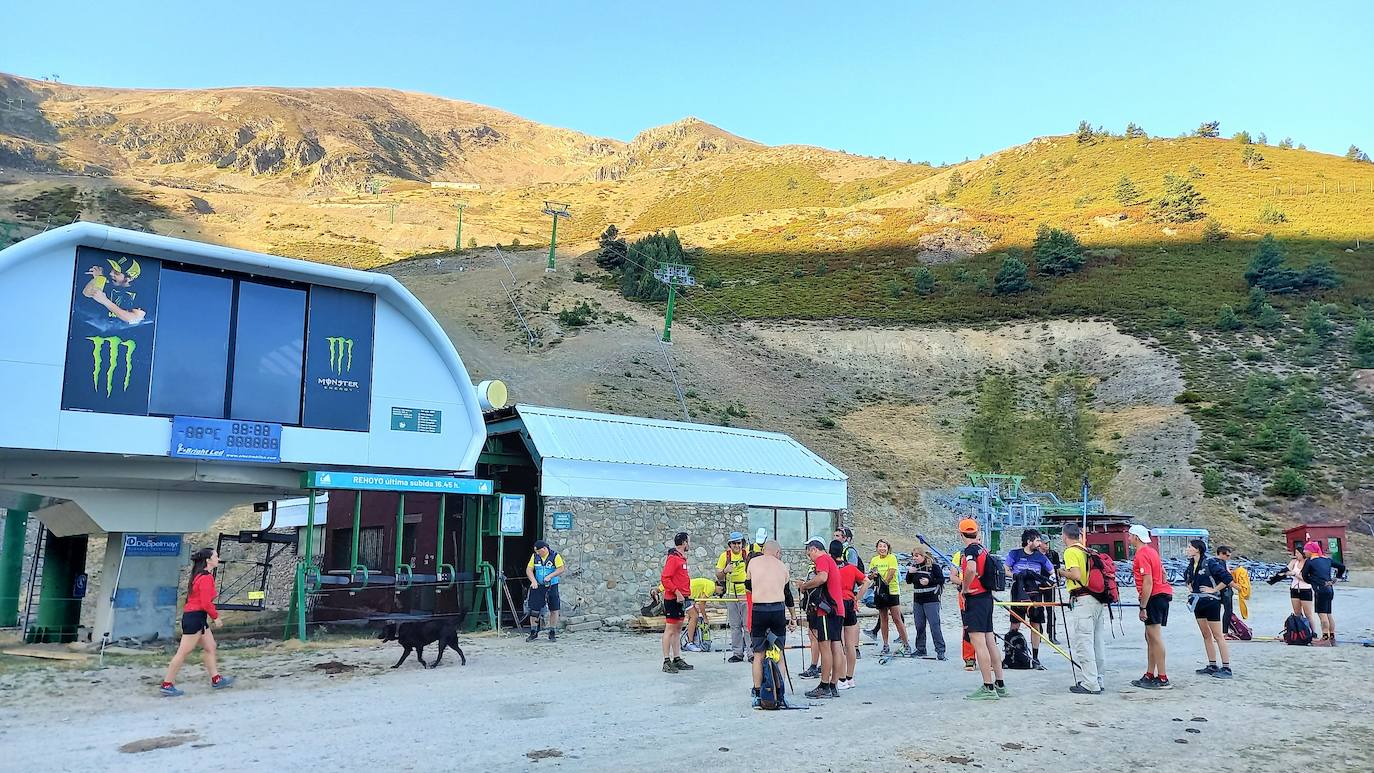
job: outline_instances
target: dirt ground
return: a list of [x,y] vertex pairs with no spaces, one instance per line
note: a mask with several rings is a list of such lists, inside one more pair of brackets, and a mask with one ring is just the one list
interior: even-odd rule
[[[666,767],[757,768],[761,754],[783,769],[867,771],[981,768],[1007,770],[1086,770],[1110,759],[1112,768],[1241,770],[1306,768],[1316,758],[1328,769],[1374,770],[1374,697],[1353,687],[1374,677],[1374,648],[1291,648],[1276,642],[1233,643],[1235,679],[1228,683],[1192,674],[1203,662],[1201,641],[1180,595],[1166,631],[1173,692],[1145,692],[1127,686],[1144,665],[1141,626],[1131,619],[1108,645],[1107,693],[1097,698],[1070,695],[1067,663],[1044,651],[1048,672],[1010,672],[1011,698],[992,704],[963,701],[977,680],[955,661],[899,660],[880,667],[870,645],[857,665],[857,688],[801,711],[762,712],[749,709],[747,667],[723,662],[719,653],[689,655],[697,670],[673,676],[660,673],[657,636],[587,632],[529,645],[516,635],[463,637],[467,666],[448,655],[438,670],[421,670],[412,661],[392,672],[399,649],[362,640],[298,648],[285,644],[223,652],[224,671],[240,678],[231,690],[211,692],[198,665],[189,665],[182,680],[187,696],[168,700],[154,693],[162,660],[142,657],[95,671],[0,656],[0,746],[6,750],[3,769],[139,770],[212,766],[229,769],[460,770],[661,770]],[[1374,584],[1367,576],[1338,591],[1336,606],[1343,639],[1365,639],[1374,632]],[[1289,608],[1285,587],[1259,587],[1249,614],[1258,635],[1276,632]],[[787,652],[793,674],[803,667],[800,650]],[[953,616],[946,614],[945,636],[956,644]],[[798,690],[815,684],[793,677]]]

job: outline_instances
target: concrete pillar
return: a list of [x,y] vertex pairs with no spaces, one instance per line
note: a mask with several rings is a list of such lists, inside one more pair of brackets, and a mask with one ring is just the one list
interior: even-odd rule
[[66,537],[58,537],[50,535],[46,538],[42,582],[36,619],[30,630],[29,641],[54,642],[75,642],[80,620],[80,599],[73,596],[76,577],[84,572],[89,538],[85,534]]
[[101,570],[99,588],[93,587],[87,592],[96,594],[92,636],[92,640],[98,642],[108,635],[113,640],[112,629],[113,621],[113,603],[120,572],[120,564],[123,554],[125,539],[125,532],[108,532],[107,539]]
[[5,516],[3,541],[0,545],[0,627],[14,627],[18,625],[19,598],[23,587],[23,561],[27,532],[29,512],[17,510],[7,510]]

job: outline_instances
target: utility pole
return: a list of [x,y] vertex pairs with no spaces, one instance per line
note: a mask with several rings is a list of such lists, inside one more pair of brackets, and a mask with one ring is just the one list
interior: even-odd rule
[[550,273],[556,271],[555,254],[557,225],[559,218],[571,218],[568,204],[550,201],[545,201],[542,212],[551,216],[553,220],[546,272]]
[[671,344],[671,326],[675,306],[676,286],[695,286],[695,281],[691,274],[692,267],[687,265],[662,263],[654,271],[655,278],[667,285],[669,290],[668,304],[666,312],[664,332],[661,340],[665,343]]
[[390,207],[390,223],[395,225],[395,216],[397,204],[393,202],[389,205]]
[[462,202],[458,202],[457,205],[458,212],[457,219],[457,230],[455,242],[455,253],[460,252],[462,240],[461,241],[463,211],[467,205]]

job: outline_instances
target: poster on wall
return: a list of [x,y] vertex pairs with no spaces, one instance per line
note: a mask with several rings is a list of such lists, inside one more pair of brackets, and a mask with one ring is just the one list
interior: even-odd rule
[[137,415],[147,415],[161,263],[157,259],[80,246],[77,251],[62,395],[62,409]]
[[365,293],[312,285],[309,294],[309,305],[305,371],[303,424],[308,427],[362,431],[369,430],[375,310],[375,296]]

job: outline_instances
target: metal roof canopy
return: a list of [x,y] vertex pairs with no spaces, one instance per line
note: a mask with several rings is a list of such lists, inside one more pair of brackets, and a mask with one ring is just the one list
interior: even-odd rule
[[846,475],[788,435],[736,428],[552,408],[520,404],[513,409],[518,419],[495,420],[489,427],[490,434],[519,430],[541,467],[541,495],[555,497],[582,497],[840,510],[848,507]]

